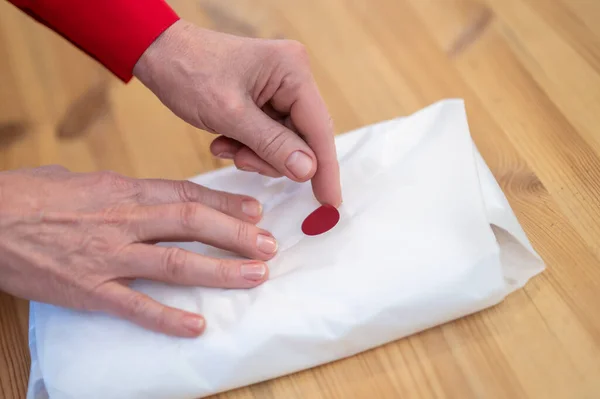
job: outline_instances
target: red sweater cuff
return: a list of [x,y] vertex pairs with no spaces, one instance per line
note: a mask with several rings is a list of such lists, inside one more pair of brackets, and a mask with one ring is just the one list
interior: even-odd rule
[[8,0],[35,19],[58,33],[102,64],[125,83],[131,79],[134,66],[146,49],[169,27],[180,18],[164,0]]

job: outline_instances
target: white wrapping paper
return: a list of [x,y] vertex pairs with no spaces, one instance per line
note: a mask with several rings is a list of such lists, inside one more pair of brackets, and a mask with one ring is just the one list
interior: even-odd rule
[[[193,399],[269,379],[343,358],[492,306],[545,268],[530,244],[499,187],[472,142],[462,100],[446,100],[430,106],[410,116],[373,125],[337,137],[344,197],[339,224],[327,233],[312,237],[304,236],[300,228],[303,219],[318,206],[309,184],[298,184],[285,179],[270,179],[228,168],[196,177],[193,181],[217,189],[253,195],[264,203],[265,214],[261,226],[271,231],[279,240],[280,252],[270,263],[271,279],[253,290],[229,290],[179,287],[137,280],[135,288],[166,304],[204,314],[209,325],[205,334],[197,339],[180,339],[149,332],[122,320],[99,314],[88,314],[33,302],[30,317],[30,345],[33,362],[28,399]],[[195,243],[175,244],[197,252],[221,255],[220,251]]]

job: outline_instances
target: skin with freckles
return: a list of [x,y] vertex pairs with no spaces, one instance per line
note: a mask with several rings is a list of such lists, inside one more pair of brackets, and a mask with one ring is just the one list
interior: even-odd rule
[[[165,306],[127,286],[136,277],[183,285],[246,289],[258,286],[268,279],[267,261],[277,253],[277,241],[272,235],[256,226],[262,215],[261,205],[253,198],[216,191],[185,181],[134,179],[107,172],[84,174],[72,173],[60,166],[0,172],[0,290],[24,298],[70,308],[104,312],[121,317],[148,329],[177,336],[193,337],[202,333],[208,324],[202,316]],[[307,54],[301,45],[293,41],[248,39],[204,30],[182,20],[171,26],[147,49],[135,66],[134,73],[167,107],[188,123],[218,135],[210,147],[215,156],[233,159],[238,169],[274,177],[285,176],[297,182],[311,181],[315,197],[322,203],[337,207],[342,201],[338,166],[331,120],[310,72]],[[243,260],[214,259],[177,248],[158,247],[156,242],[198,241],[239,254]]]

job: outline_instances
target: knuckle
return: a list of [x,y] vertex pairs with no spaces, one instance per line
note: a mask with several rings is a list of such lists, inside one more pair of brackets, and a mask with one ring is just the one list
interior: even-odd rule
[[249,241],[250,233],[249,225],[248,224],[243,222],[239,222],[237,225],[236,232],[236,236],[237,242],[241,243],[245,243]]
[[139,197],[142,192],[142,186],[139,180],[126,177],[111,171],[98,172],[98,183],[102,186],[107,188],[111,191],[115,191],[124,194],[128,197]]
[[106,208],[102,211],[102,224],[109,225],[120,225],[123,221],[123,216],[120,207],[113,206]]
[[68,172],[69,170],[69,169],[62,165],[56,164],[50,164],[52,165],[48,165],[48,169],[59,172]]
[[122,186],[121,188],[124,192],[126,196],[137,200],[141,198],[143,194],[142,184],[138,179],[124,178],[122,180]]
[[214,199],[216,208],[221,212],[225,213],[229,213],[231,211],[232,207],[232,198],[228,195],[224,193],[215,196]]
[[225,260],[219,259],[215,269],[216,277],[217,282],[221,285],[226,286],[230,284],[235,278],[235,269],[228,264]]
[[133,211],[133,208],[126,206],[113,206],[105,208],[101,212],[101,224],[107,226],[111,226],[119,228],[128,227],[131,221],[130,215]]
[[242,122],[246,113],[247,104],[243,97],[237,91],[230,89],[226,89],[221,91],[206,95],[209,99],[203,107],[198,107],[197,113],[198,125],[208,131],[217,134],[225,130],[232,130]]
[[306,48],[303,44],[298,41],[294,40],[289,40],[285,42],[285,47],[289,54],[293,56],[295,60],[308,61],[308,52]]
[[181,279],[184,275],[185,269],[187,262],[187,252],[179,248],[175,247],[171,247],[166,250],[164,256],[163,263],[163,273],[166,278],[170,280],[177,281]]
[[187,202],[180,205],[180,223],[183,228],[187,230],[193,229],[197,224],[199,211],[200,209],[200,205],[192,202]]
[[104,256],[112,252],[112,243],[104,237],[100,236],[87,236],[82,239],[81,248],[83,252],[91,254],[93,256]]
[[235,121],[241,119],[245,112],[245,101],[235,92],[231,91],[222,93],[217,96],[217,105],[221,113],[223,113],[227,118]]
[[264,158],[269,159],[276,155],[289,139],[288,133],[284,130],[281,130],[271,135],[266,135],[262,137],[258,140],[257,149],[259,154]]
[[185,181],[175,182],[175,188],[178,197],[181,201],[186,202],[192,202],[197,200],[194,190],[190,187],[191,183]]
[[304,74],[300,73],[287,73],[282,79],[281,86],[281,90],[287,93],[299,93],[302,89],[305,83]]
[[111,187],[118,185],[117,180],[118,179],[122,177],[116,173],[112,171],[102,171],[94,174],[97,178],[97,182],[99,185]]

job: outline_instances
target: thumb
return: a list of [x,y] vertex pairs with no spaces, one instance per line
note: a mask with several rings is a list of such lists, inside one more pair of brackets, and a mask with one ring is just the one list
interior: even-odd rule
[[247,110],[230,131],[230,137],[244,144],[251,149],[262,159],[283,175],[295,181],[302,182],[309,180],[315,175],[317,168],[316,156],[305,141],[299,135],[282,124],[272,119],[253,103],[246,108]]

